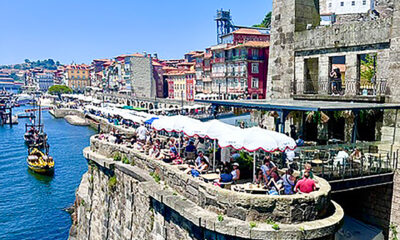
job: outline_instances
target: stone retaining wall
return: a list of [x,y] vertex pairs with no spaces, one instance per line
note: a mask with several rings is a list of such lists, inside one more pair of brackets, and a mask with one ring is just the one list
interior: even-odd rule
[[135,162],[136,165],[149,172],[157,172],[161,179],[178,192],[202,208],[231,217],[247,221],[252,221],[269,219],[283,223],[296,223],[315,220],[325,217],[328,212],[330,204],[330,185],[323,179],[318,178],[320,189],[307,195],[294,195],[278,196],[258,195],[236,192],[220,188],[204,182],[185,173],[176,166],[152,159],[146,155],[122,145],[117,145],[109,143],[105,141],[100,141],[93,136],[91,139],[91,149],[92,151],[111,158],[116,152],[120,153]]
[[183,239],[219,239],[223,240],[236,239],[334,239],[334,235],[341,223],[343,216],[343,210],[336,204],[332,203],[333,210],[331,215],[323,219],[295,224],[281,224],[277,225],[279,229],[273,229],[271,224],[260,222],[251,223],[224,215],[219,215],[212,211],[202,208],[163,182],[158,183],[150,176],[146,170],[137,165],[126,164],[114,161],[86,148],[84,154],[90,161],[89,170],[84,175],[76,194],[73,217],[73,226],[71,227],[69,239]]

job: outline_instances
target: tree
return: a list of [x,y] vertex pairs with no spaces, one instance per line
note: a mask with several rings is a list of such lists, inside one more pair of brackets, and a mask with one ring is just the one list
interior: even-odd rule
[[59,95],[64,94],[72,93],[72,89],[67,86],[63,85],[55,85],[51,86],[48,90],[49,94],[55,95]]
[[26,63],[30,63],[30,60],[29,59],[25,59],[24,62]]
[[271,11],[267,13],[263,20],[260,24],[253,25],[253,27],[258,27],[269,28],[271,25],[271,21],[272,13]]
[[369,83],[372,83],[376,73],[376,54],[366,54],[365,56],[365,60],[361,59],[360,74],[361,78]]

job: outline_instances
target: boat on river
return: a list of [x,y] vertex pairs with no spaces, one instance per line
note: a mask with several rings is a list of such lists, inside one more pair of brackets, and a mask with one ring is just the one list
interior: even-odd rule
[[[29,168],[35,172],[43,174],[52,174],[54,171],[54,162],[53,158],[49,154],[49,145],[47,142],[47,135],[44,131],[44,124],[41,123],[41,113],[42,109],[39,103],[38,113],[38,117],[39,121],[36,125],[33,118],[33,124],[25,124],[25,132],[24,137],[25,141],[28,146],[28,152],[27,163]],[[36,112],[36,109],[31,109],[25,112]]]
[[44,152],[36,147],[30,147],[28,151],[27,163],[29,168],[30,169],[35,172],[42,174],[50,174],[54,173],[54,161],[52,157],[48,155],[48,148],[44,148],[47,150]]
[[[25,124],[25,132],[24,137],[25,143],[29,146],[36,146],[40,148],[44,148],[47,143],[47,135],[44,131],[44,124],[41,123],[41,112],[42,110],[40,105],[39,104],[38,113],[38,121],[37,125],[35,121],[36,120],[36,115],[34,115],[35,117],[31,118],[31,124]],[[35,112],[38,110],[36,109],[28,109],[24,111],[27,112],[31,112],[29,113]]]

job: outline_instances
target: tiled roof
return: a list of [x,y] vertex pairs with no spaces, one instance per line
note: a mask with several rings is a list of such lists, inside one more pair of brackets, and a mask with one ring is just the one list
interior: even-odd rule
[[259,48],[266,48],[270,46],[270,43],[267,41],[249,41],[242,44],[239,44],[228,48],[226,49],[240,48],[244,47]]
[[233,34],[262,34],[259,30],[255,29],[243,28],[241,28],[233,32]]
[[162,66],[162,64],[160,64],[160,63],[156,61],[152,61],[152,65],[157,66]]
[[195,65],[195,62],[182,62],[177,64],[178,66],[181,65],[185,65],[187,66],[190,65],[188,66]]
[[91,67],[85,64],[84,64],[76,65],[78,64],[74,64],[72,65],[67,65],[66,69],[70,69],[83,70],[89,70],[89,67]]

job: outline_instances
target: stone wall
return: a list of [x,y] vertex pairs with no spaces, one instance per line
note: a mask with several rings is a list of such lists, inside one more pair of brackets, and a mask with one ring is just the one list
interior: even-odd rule
[[[337,204],[333,203],[333,211],[331,215],[323,219],[295,224],[279,224],[279,230],[274,230],[271,224],[263,222],[255,222],[251,227],[249,222],[217,213],[201,207],[163,181],[159,182],[154,180],[141,166],[116,162],[86,148],[84,152],[85,157],[90,159],[89,171],[83,176],[81,183],[76,193],[76,199],[74,207],[75,211],[72,216],[73,222],[70,232],[70,239],[185,239],[303,239],[332,239],[340,224],[343,217],[343,212]],[[131,159],[132,162],[138,159]]]
[[[393,184],[388,185],[383,185],[364,189],[354,190],[347,192],[332,194],[332,198],[342,206],[346,214],[364,222],[378,227],[383,230],[385,236],[387,237],[389,232],[389,226],[391,221],[395,220],[400,224],[399,214],[392,207],[392,192],[395,196],[398,195],[398,191],[393,193]],[[399,208],[399,199],[393,198],[393,199]],[[395,214],[391,216],[391,212]]]
[[295,19],[295,0],[288,0],[282,1],[278,0],[274,0],[271,20],[270,43],[270,50],[267,81],[267,98],[289,98],[290,96],[291,83],[293,79],[294,69],[294,35],[295,27],[294,23]]
[[130,59],[131,68],[132,76],[132,90],[136,97],[154,98],[156,93],[155,88],[155,84],[153,76],[152,59],[151,57],[147,57],[131,56]]
[[74,115],[83,117],[84,116],[82,111],[75,109],[62,108],[58,109],[53,109],[49,111],[50,114],[56,118],[63,118],[68,115]]
[[294,33],[295,47],[295,51],[299,51],[324,49],[326,52],[333,48],[336,53],[341,49],[337,48],[346,48],[342,50],[351,50],[350,47],[355,46],[359,47],[361,49],[366,46],[390,42],[392,21],[392,18],[385,18],[376,20],[361,22],[352,22],[336,25],[322,26],[309,30],[296,32]]
[[[393,186],[392,185],[393,190],[391,202],[390,222],[390,224],[391,224],[397,228],[397,231],[400,230],[400,173],[397,169],[394,175]],[[389,221],[389,218],[387,218],[386,221]]]

